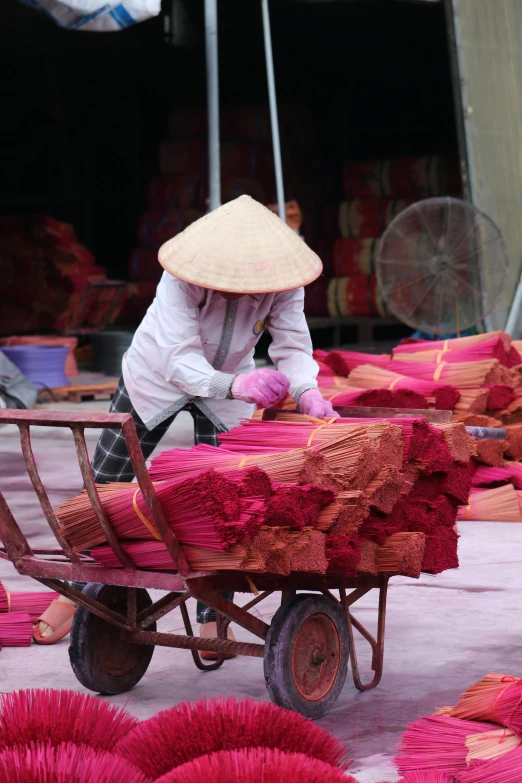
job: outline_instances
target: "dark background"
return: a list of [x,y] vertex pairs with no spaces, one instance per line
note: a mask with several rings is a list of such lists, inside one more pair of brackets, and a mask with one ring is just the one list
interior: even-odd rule
[[[45,17],[12,0],[0,3],[1,118],[0,127],[1,170],[0,209],[1,214],[41,212],[74,224],[79,237],[113,277],[126,277],[129,253],[136,244],[137,219],[146,206],[147,181],[158,172],[158,146],[166,136],[170,108],[204,103],[206,96],[203,0],[190,0],[186,5],[193,36],[191,48],[179,48],[166,43],[162,17],[154,19],[122,32],[107,34],[63,31]],[[278,100],[305,104],[313,110],[314,131],[329,178],[326,186],[340,202],[342,160],[456,151],[451,88],[442,4],[407,3],[382,0],[311,5],[272,0],[271,11]],[[256,0],[219,0],[220,87],[222,104],[266,102],[267,94],[260,5]]]

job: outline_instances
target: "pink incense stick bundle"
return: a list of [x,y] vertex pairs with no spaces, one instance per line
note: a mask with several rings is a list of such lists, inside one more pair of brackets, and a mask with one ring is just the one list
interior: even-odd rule
[[[225,550],[239,541],[251,538],[262,523],[262,504],[259,500],[242,498],[237,484],[212,471],[208,471],[195,478],[182,481],[167,481],[156,484],[156,492],[168,522],[181,543],[210,549]],[[108,517],[119,538],[160,538],[138,486],[134,483],[119,489],[105,485],[99,486],[100,496]],[[105,542],[105,536],[85,493],[62,504],[57,512],[60,529],[65,539],[79,551]]]
[[456,776],[457,783],[519,783],[522,779],[522,748],[517,747],[499,758],[495,758],[485,763],[473,766],[466,771],[461,772]]
[[522,466],[518,463],[506,462],[504,467],[490,467],[482,465],[478,465],[472,477],[473,486],[485,488],[499,486],[510,482],[517,489],[522,489]]
[[478,353],[474,356],[480,359],[495,358],[508,366],[522,363],[516,346],[522,347],[522,341],[512,341],[507,332],[496,331],[488,333],[459,338],[454,338],[436,341],[424,340],[404,341],[393,349],[392,355],[402,357],[406,354],[414,354],[420,352],[430,351],[444,353],[452,353],[466,351],[468,356],[472,356],[474,351],[482,352],[482,356]]
[[[193,570],[240,570],[246,555],[246,547],[237,544],[225,552],[212,550],[189,546],[182,546],[183,551],[189,563]],[[163,541],[152,541],[136,540],[122,543],[122,548],[129,556],[136,567],[148,570],[175,571],[176,567]],[[91,551],[92,559],[100,565],[110,568],[121,568],[122,566],[109,544],[95,547]]]
[[33,623],[36,623],[39,617],[44,613],[51,603],[59,597],[58,593],[50,591],[45,592],[11,592],[8,594],[9,600],[9,611],[13,612],[29,614]]
[[68,690],[40,689],[28,689],[0,694],[0,751],[32,741],[56,746],[69,742],[102,750],[112,750],[117,742],[129,733],[138,723],[137,719],[126,710],[115,706],[92,695]]
[[513,522],[522,522],[520,502],[514,487],[510,484],[492,489],[471,489],[469,501],[467,505],[459,507],[457,519],[461,520]]
[[33,626],[30,615],[26,613],[19,613],[9,612],[4,614],[0,614],[0,647],[25,647],[30,646],[33,632]]
[[472,389],[499,384],[511,385],[511,376],[508,370],[495,359],[481,361],[452,363],[444,360],[440,362],[420,362],[402,361],[394,359],[390,361],[388,368],[402,375],[408,375],[426,381],[434,381],[451,385],[460,389]]
[[502,340],[497,337],[466,347],[453,349],[453,340],[446,340],[443,349],[430,348],[430,341],[417,345],[418,351],[404,350],[415,346],[397,346],[393,351],[393,358],[403,361],[438,362],[445,361],[449,363],[456,363],[474,362],[488,360],[496,360],[504,366],[511,367],[521,363],[519,354],[512,346],[507,350]]
[[522,732],[522,681],[508,675],[493,673],[487,675],[469,688],[461,696],[457,704],[451,711],[451,716],[468,720],[489,720],[504,726],[513,731],[519,736]]
[[8,612],[10,606],[8,593],[5,588],[1,581],[0,584],[0,612]]
[[399,781],[399,783],[455,783],[455,777],[444,772],[431,770],[427,771],[419,771],[410,773]]
[[[439,409],[453,409],[460,396],[454,385],[449,385],[433,380],[433,374],[430,380],[424,380],[399,373],[395,370],[387,369],[366,364],[362,365],[351,372],[348,381],[355,388],[377,389],[382,388],[390,390],[399,389],[407,389],[427,397],[435,397],[436,405]],[[396,362],[389,362],[395,366]],[[405,363],[407,368],[411,366]]]
[[98,750],[82,745],[76,745],[71,742],[56,747],[51,744],[27,743],[0,753],[0,780],[12,783],[74,783],[123,783],[148,783],[148,779],[142,771],[123,759],[108,751]]
[[490,731],[498,727],[489,723],[459,719],[442,716],[423,716],[406,726],[399,748],[399,755],[394,759],[400,774],[409,775],[417,771],[424,771],[434,770],[450,774],[454,774],[467,769],[468,749],[465,742],[468,736]]
[[322,361],[334,371],[336,375],[347,377],[353,369],[361,365],[370,363],[375,366],[382,366],[387,367],[391,357],[388,355],[369,354],[350,351],[334,350],[322,355]]

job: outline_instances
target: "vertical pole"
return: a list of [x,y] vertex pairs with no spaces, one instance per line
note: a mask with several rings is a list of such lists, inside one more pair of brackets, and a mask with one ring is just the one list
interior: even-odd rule
[[217,0],[205,0],[205,27],[207,82],[208,137],[209,197],[209,211],[215,210],[221,203],[220,145],[219,110],[219,84],[218,49]]
[[277,198],[279,217],[286,223],[286,213],[281,151],[275,83],[273,57],[268,0],[261,0],[263,23],[264,40],[269,98],[275,172]]

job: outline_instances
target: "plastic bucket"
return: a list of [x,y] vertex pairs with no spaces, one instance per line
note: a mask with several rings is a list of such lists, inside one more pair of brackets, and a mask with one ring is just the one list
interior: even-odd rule
[[38,388],[55,388],[70,385],[65,372],[65,364],[69,351],[68,347],[54,346],[14,345],[16,346],[2,346],[1,349],[10,361],[18,367],[24,376]]

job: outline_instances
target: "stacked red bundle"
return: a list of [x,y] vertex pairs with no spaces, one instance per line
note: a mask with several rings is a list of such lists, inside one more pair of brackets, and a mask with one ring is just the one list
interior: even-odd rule
[[351,316],[381,316],[385,314],[385,306],[379,291],[375,275],[358,275],[351,277],[335,277],[330,281],[327,292],[328,312],[332,318]]
[[405,196],[424,198],[436,195],[445,195],[458,192],[461,188],[459,169],[457,160],[437,155],[402,157],[392,159],[346,163],[344,170],[344,189],[347,198],[372,198],[386,196],[394,198]]
[[436,715],[420,718],[407,726],[396,761],[399,771],[406,775],[405,780],[424,780],[414,775],[438,773],[447,775],[450,783],[519,783],[522,767],[522,711],[521,704],[522,688],[521,681],[513,677],[491,673],[464,692],[455,707],[440,709]]
[[106,278],[105,270],[96,265],[94,257],[78,240],[71,225],[57,221],[47,216],[34,215],[26,217],[14,216],[0,218],[0,268],[2,283],[0,334],[27,333],[42,331],[62,331],[81,303],[81,298],[89,282]]
[[26,613],[16,612],[8,612],[0,615],[0,647],[23,647],[30,646],[33,632],[33,627],[30,615]]

